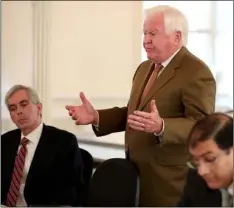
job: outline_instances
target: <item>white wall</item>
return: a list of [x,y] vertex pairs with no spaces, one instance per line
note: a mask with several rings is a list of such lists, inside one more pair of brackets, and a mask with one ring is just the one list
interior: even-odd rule
[[[2,9],[3,41],[2,52],[3,56],[2,79],[2,89],[6,90],[14,84],[19,83],[29,85],[33,85],[42,99],[44,106],[44,118],[46,123],[60,127],[71,131],[82,137],[94,137],[90,127],[76,127],[68,116],[64,106],[67,104],[79,104],[79,99],[78,95],[80,91],[84,91],[89,99],[92,101],[96,108],[112,107],[114,105],[126,105],[131,86],[132,77],[136,68],[141,60],[141,20],[142,6],[140,1],[103,1],[93,2],[89,1],[51,2],[5,2],[4,0]],[[108,137],[109,141],[115,140],[123,144],[123,134]],[[5,123],[3,131],[10,130],[13,126]],[[6,114],[6,110],[2,109],[3,113]]]
[[1,101],[2,113],[1,111],[2,119],[2,130],[5,131],[11,129],[15,127],[10,121],[8,112],[4,103],[4,98],[5,94],[10,87],[15,84],[23,83],[30,86],[33,86],[33,32],[33,16],[32,5],[30,1],[14,2],[2,2],[2,12],[1,25],[2,29],[1,36],[2,34],[1,47],[1,88]]
[[[20,83],[24,83],[31,86],[33,85],[33,39],[32,30],[33,26],[32,11],[32,7],[30,2],[25,1],[23,2],[3,2],[2,5],[2,41],[1,49],[2,53],[2,61],[1,65],[2,73],[2,98],[4,98],[6,92],[12,85]],[[5,117],[9,114],[3,114],[3,117]],[[4,99],[2,99],[2,106],[4,103]],[[7,111],[3,111],[4,113]]]

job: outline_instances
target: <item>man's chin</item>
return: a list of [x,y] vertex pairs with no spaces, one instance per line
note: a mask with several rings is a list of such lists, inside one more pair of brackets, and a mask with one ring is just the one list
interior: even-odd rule
[[24,130],[22,129],[27,129],[28,125],[27,123],[21,123],[16,125],[19,129]]
[[153,58],[152,54],[147,53],[147,57],[149,60],[153,60]]
[[208,187],[211,189],[219,189],[220,188],[220,184],[213,182],[207,182]]
[[158,58],[160,57],[156,57],[152,54],[147,54],[147,56],[148,60],[149,60],[155,63],[161,63],[160,59]]

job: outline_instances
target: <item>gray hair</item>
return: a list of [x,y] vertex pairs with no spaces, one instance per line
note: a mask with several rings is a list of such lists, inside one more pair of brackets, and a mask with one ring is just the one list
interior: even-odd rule
[[159,13],[162,13],[164,17],[164,21],[166,33],[170,34],[171,33],[178,31],[180,31],[182,36],[182,42],[183,46],[186,46],[187,45],[188,33],[188,24],[187,20],[185,16],[182,12],[175,8],[170,6],[164,5],[160,5],[146,10],[145,13],[146,17],[152,16]]
[[6,94],[5,99],[5,103],[8,108],[8,99],[15,93],[20,90],[25,90],[27,93],[30,100],[33,104],[36,104],[41,103],[40,99],[37,93],[33,88],[22,85],[14,85]]

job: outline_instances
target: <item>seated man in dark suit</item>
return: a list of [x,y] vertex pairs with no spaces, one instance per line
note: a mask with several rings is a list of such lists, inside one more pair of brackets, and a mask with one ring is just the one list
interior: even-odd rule
[[32,89],[28,87],[20,85],[16,85],[10,89],[6,96],[5,102],[8,108],[12,121],[17,125],[18,129],[3,134],[1,140],[1,204],[11,206],[78,206],[80,203],[81,188],[83,184],[82,179],[82,161],[76,138],[73,134],[68,132],[42,123],[42,105],[36,92]]
[[196,207],[208,207],[229,206],[233,206],[233,118],[225,114],[219,113],[215,113],[197,122],[193,128],[188,139],[189,150],[194,160],[188,163],[191,168],[188,174],[186,186],[185,184],[183,195],[177,206]]

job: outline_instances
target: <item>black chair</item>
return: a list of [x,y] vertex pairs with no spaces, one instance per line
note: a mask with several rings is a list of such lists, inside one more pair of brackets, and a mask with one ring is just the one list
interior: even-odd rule
[[119,158],[114,158],[105,161],[98,166],[91,179],[89,189],[87,202],[86,206],[110,207],[138,207],[139,203],[140,181],[138,171],[135,165],[130,161],[125,159]]
[[82,205],[85,205],[87,197],[88,190],[91,177],[92,177],[93,169],[93,165],[94,163],[92,155],[86,150],[80,148],[81,155],[83,162],[83,183],[82,194],[81,192],[82,197],[81,202],[82,200]]

